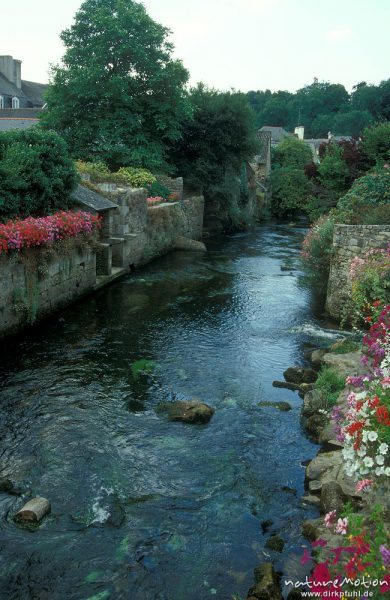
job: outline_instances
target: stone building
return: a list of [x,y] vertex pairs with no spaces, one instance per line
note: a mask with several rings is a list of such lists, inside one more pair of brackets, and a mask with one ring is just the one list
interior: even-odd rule
[[253,160],[250,164],[255,173],[256,179],[263,183],[267,179],[271,171],[271,134],[269,131],[265,131],[259,130],[256,136],[259,143],[259,153],[255,156]]
[[38,122],[40,114],[45,104],[44,97],[44,93],[47,89],[47,85],[29,81],[23,80],[21,68],[22,62],[8,55],[6,56],[0,56],[0,131],[5,131],[10,129],[30,127]]

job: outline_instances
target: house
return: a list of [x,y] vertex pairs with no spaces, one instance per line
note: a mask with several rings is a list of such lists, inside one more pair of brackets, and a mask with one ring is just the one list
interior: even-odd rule
[[21,70],[22,62],[10,56],[0,56],[0,131],[6,131],[10,129],[21,128],[26,128],[38,123],[40,114],[45,104],[44,95],[48,85],[23,80],[21,76]]
[[[309,146],[312,152],[313,158],[313,162],[317,163],[321,162],[320,161],[319,153],[321,144],[330,144],[335,142],[338,143],[344,141],[352,141],[353,138],[350,136],[335,136],[329,131],[327,138],[304,138],[304,129],[305,128],[301,127],[302,131],[302,137],[298,136],[301,139]],[[296,128],[296,134],[298,129]]]
[[253,160],[250,164],[255,173],[256,179],[261,182],[264,182],[268,177],[270,173],[271,169],[271,134],[269,131],[265,131],[259,130],[256,136],[258,141],[260,142],[259,147],[259,154],[255,156]]
[[285,130],[283,127],[277,126],[263,126],[258,132],[268,132],[271,136],[271,147],[276,147],[284,139],[293,135]]

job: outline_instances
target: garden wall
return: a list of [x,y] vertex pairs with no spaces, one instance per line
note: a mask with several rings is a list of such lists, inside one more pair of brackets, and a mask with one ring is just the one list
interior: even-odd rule
[[39,319],[70,303],[92,289],[96,282],[96,255],[87,244],[78,245],[69,243],[66,247],[60,246],[58,253],[46,248],[34,248],[20,254],[15,254],[11,257],[5,256],[0,257],[0,337],[17,331],[26,325]]
[[[31,323],[71,303],[82,296],[106,285],[136,267],[147,263],[154,258],[175,248],[177,237],[182,237],[199,240],[202,236],[204,201],[203,197],[194,197],[184,201],[147,207],[145,189],[115,190],[109,194],[114,208],[104,208],[103,223],[100,242],[92,244],[82,243],[69,239],[62,245],[43,248],[32,248],[21,253],[0,256],[0,337],[16,332]],[[88,209],[94,213],[92,206],[83,205],[83,210]]]
[[339,321],[343,315],[343,310],[349,297],[351,286],[348,276],[349,267],[353,258],[360,255],[364,251],[371,248],[385,248],[390,242],[390,225],[335,225],[333,243],[333,253],[329,278],[326,305],[328,314]]

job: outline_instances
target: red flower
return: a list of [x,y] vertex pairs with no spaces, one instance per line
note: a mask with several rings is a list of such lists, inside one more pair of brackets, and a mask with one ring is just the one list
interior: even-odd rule
[[376,417],[379,423],[388,426],[390,426],[390,417],[389,412],[386,406],[381,405],[377,407],[376,412]]

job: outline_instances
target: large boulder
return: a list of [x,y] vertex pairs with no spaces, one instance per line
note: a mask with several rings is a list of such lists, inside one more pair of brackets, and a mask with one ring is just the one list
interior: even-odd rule
[[255,585],[250,590],[248,594],[247,600],[283,600],[280,588],[280,580],[271,563],[264,563],[255,569]]
[[303,401],[303,405],[301,411],[302,415],[307,417],[317,413],[319,409],[325,408],[326,404],[326,398],[323,392],[315,389],[305,394]]
[[361,352],[349,352],[351,353],[341,354],[328,353],[323,356],[323,364],[328,367],[330,367],[337,371],[341,376],[358,375],[364,375],[368,369],[361,364]]
[[306,474],[307,480],[317,480],[321,482],[321,487],[325,484],[332,481],[337,482],[340,486],[344,495],[353,498],[359,497],[362,495],[355,492],[356,483],[351,477],[347,476],[344,470],[344,460],[341,451],[336,450],[330,452],[320,453],[309,463],[306,469]]
[[185,423],[195,424],[200,423],[206,423],[210,421],[215,411],[213,408],[206,404],[196,400],[192,400],[190,401],[176,401],[165,404],[163,407],[167,411],[168,417],[171,421],[181,421]]
[[289,367],[283,374],[286,381],[290,383],[299,384],[297,385],[314,383],[318,379],[318,374],[315,370],[310,368],[294,367]]
[[346,497],[339,483],[334,481],[330,481],[323,484],[321,491],[321,502],[322,508],[325,513],[335,510],[339,514],[343,507],[346,501]]

